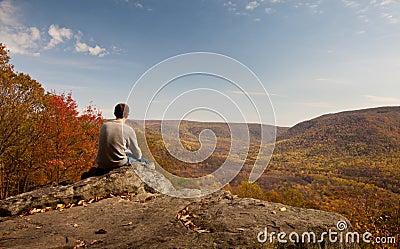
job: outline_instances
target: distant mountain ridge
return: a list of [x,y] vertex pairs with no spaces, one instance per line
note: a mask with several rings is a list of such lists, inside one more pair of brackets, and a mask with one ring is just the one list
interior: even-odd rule
[[342,112],[331,114],[326,114],[316,118],[306,121],[297,124],[278,136],[277,141],[288,143],[288,147],[303,148],[309,148],[317,144],[320,145],[330,146],[328,153],[332,153],[332,150],[339,152],[345,151],[353,155],[399,151],[400,145],[400,106],[394,106],[392,107],[382,107]]

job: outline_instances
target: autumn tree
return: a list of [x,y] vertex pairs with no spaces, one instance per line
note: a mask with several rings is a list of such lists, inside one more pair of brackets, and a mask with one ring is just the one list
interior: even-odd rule
[[264,200],[266,199],[265,192],[256,182],[253,182],[243,181],[241,184],[234,189],[233,194],[237,195],[242,198],[252,198]]
[[10,58],[4,45],[0,44],[0,184],[0,198],[5,198],[34,188],[39,186],[66,180],[78,180],[82,172],[89,168],[93,165],[97,147],[97,142],[100,126],[103,121],[101,114],[97,109],[90,106],[80,115],[77,105],[71,94],[46,93],[41,84],[22,73],[16,73],[13,66],[9,62]]
[[40,171],[36,173],[37,178],[42,184],[57,183],[67,180],[78,180],[82,172],[93,166],[94,158],[96,152],[98,135],[102,119],[101,114],[95,109],[89,106],[84,113],[80,116],[75,100],[73,100],[71,93],[58,95],[54,93],[48,93],[45,97],[45,110],[43,113],[43,118],[40,123],[39,127],[43,132],[40,138],[40,143],[39,150],[36,151],[36,157],[41,159],[42,167]]
[[265,193],[265,197],[267,201],[279,203],[282,203],[283,202],[283,198],[282,197],[278,192],[274,190],[270,190]]
[[38,121],[41,113],[44,107],[44,90],[40,84],[28,75],[21,73],[16,73],[13,66],[9,62],[10,58],[7,53],[8,52],[4,45],[0,43],[0,142],[0,198],[3,198],[11,194],[15,194],[24,191],[28,182],[33,160],[30,148],[34,145],[34,143],[40,135],[40,131],[37,128]]

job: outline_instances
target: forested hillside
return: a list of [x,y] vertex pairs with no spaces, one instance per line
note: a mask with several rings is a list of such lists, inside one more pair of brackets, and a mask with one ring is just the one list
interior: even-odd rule
[[376,236],[380,234],[395,235],[399,233],[400,188],[400,107],[384,107],[378,108],[344,112],[326,115],[307,121],[299,123],[278,137],[273,157],[267,171],[258,182],[261,187],[267,191],[276,191],[282,196],[289,189],[297,194],[297,201],[292,201],[292,205],[307,206],[338,212],[347,216],[352,222],[356,229],[369,231]]
[[[246,182],[248,176],[258,152],[260,125],[248,125],[251,136],[251,144],[244,168],[227,188],[242,197],[253,197],[297,206],[338,212],[347,216],[359,232],[369,231],[376,236],[395,236],[399,231],[400,218],[399,214],[400,204],[400,107],[383,107],[324,115],[314,119],[300,123],[291,128],[277,128],[277,139],[273,156],[267,169],[261,178],[255,183]],[[213,172],[223,163],[229,152],[230,138],[228,125],[223,123],[206,123],[185,121],[180,124],[180,139],[185,148],[189,150],[198,150],[200,145],[198,138],[200,132],[204,129],[212,129],[217,137],[217,146],[212,156],[203,162],[197,164],[181,162],[170,155],[164,146],[160,132],[160,121],[146,122],[146,136],[152,154],[159,164],[174,174],[186,176],[198,176]],[[139,134],[143,135],[142,131],[138,130]]]

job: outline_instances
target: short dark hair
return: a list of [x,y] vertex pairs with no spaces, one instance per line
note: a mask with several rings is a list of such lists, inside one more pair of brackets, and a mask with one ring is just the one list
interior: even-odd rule
[[128,116],[130,109],[129,111],[129,106],[127,104],[123,103],[120,103],[116,105],[114,109],[114,114],[116,118],[124,118],[127,114]]

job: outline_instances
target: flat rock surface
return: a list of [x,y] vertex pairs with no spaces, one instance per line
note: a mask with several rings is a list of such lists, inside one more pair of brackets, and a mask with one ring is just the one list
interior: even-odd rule
[[176,198],[158,194],[152,194],[142,198],[138,194],[135,198],[125,199],[118,197],[109,198],[83,206],[80,206],[20,217],[16,217],[0,222],[0,248],[154,248],[355,248],[355,244],[331,243],[325,241],[321,243],[301,244],[258,242],[257,235],[267,227],[269,232],[274,232],[284,231],[288,233],[295,231],[299,233],[312,231],[318,234],[329,229],[337,231],[336,225],[338,221],[348,221],[340,215],[321,211],[296,208],[280,204],[250,199],[237,198],[228,192],[220,191],[208,196],[195,199],[188,199]]
[[[51,186],[8,198],[0,202],[0,248],[355,248],[356,244],[332,243],[325,236],[324,240],[307,243],[278,243],[276,235],[271,237],[275,233],[284,232],[288,234],[295,232],[301,236],[304,232],[314,232],[318,241],[322,232],[338,231],[337,226],[338,221],[345,222],[345,227],[349,227],[345,232],[351,230],[349,223],[345,218],[337,214],[315,210],[303,209],[247,198],[237,198],[229,192],[221,191],[202,197],[189,199],[167,196],[159,193],[153,188],[174,194],[175,189],[168,180],[155,170],[136,163],[131,167],[122,167],[101,176],[92,177],[66,186]],[[146,185],[136,173],[142,173],[153,187]],[[40,211],[53,209],[46,212]]]

